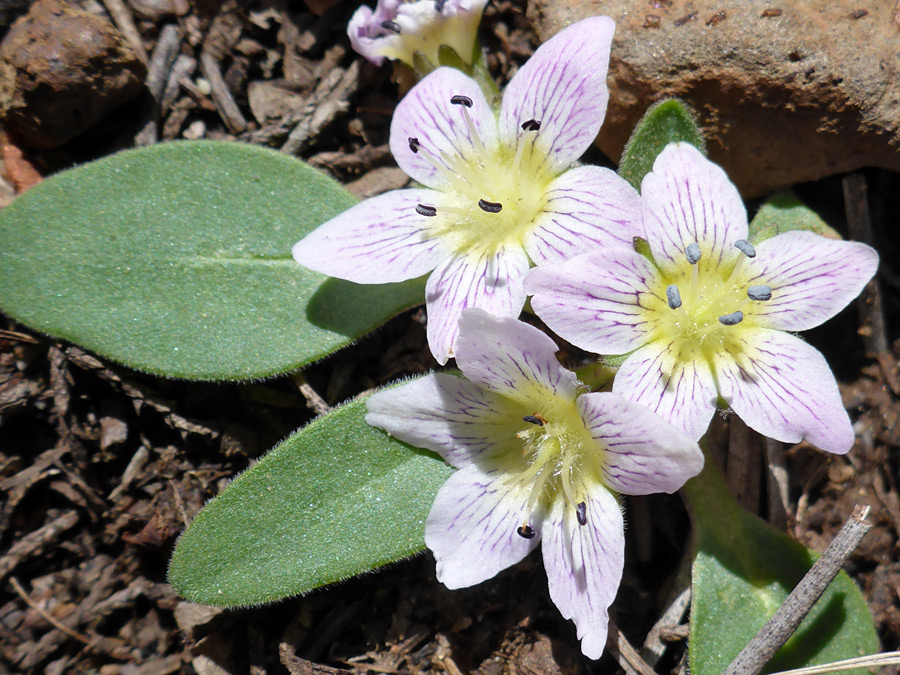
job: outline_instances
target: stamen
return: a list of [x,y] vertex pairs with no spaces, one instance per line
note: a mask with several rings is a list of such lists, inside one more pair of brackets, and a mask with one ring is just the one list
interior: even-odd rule
[[537,415],[527,415],[523,417],[523,421],[531,423],[541,427],[544,425],[544,421]]
[[587,523],[586,504],[583,500],[576,505],[576,517],[579,524],[584,527]]
[[541,122],[534,119],[530,119],[522,123],[521,128],[526,131],[538,131],[541,127]]
[[434,217],[437,215],[437,211],[435,207],[421,204],[416,205],[416,212],[420,215],[427,217]]
[[401,31],[400,25],[393,21],[385,21],[381,23],[381,27],[389,31],[399,34]]
[[756,252],[754,246],[745,240],[737,240],[734,245],[743,253],[749,258],[753,258],[756,256]]
[[414,153],[418,153],[419,149],[421,146],[419,139],[415,137],[408,137],[408,142],[410,150]]
[[736,311],[729,314],[719,316],[719,322],[726,326],[731,326],[739,324],[744,318],[743,312],[739,311]]
[[486,153],[486,148],[481,140],[468,112],[467,108],[472,106],[471,99],[461,96],[470,102],[467,104],[463,104],[461,109],[466,127],[478,155],[482,156]]
[[668,304],[671,309],[678,309],[682,304],[682,302],[679,290],[675,284],[667,286],[666,293]]
[[490,213],[499,213],[502,209],[502,203],[490,202],[484,199],[479,199],[478,206],[484,211]]
[[701,252],[698,244],[696,242],[689,244],[686,248],[686,255],[689,263],[693,265],[697,264],[701,257]]
[[771,299],[772,293],[772,289],[766,285],[756,285],[748,287],[747,294],[751,300],[760,301],[767,301]]
[[526,539],[533,539],[536,535],[536,531],[527,524],[519,527],[516,531],[518,535]]
[[453,105],[461,105],[467,108],[471,108],[473,106],[473,102],[471,98],[463,95],[455,95],[451,97],[450,102]]

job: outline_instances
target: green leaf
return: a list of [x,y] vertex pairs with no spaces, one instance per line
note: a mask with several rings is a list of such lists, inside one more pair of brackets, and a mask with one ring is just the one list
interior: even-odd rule
[[763,203],[750,223],[748,240],[755,244],[777,235],[792,230],[807,230],[823,236],[835,239],[842,239],[841,235],[827,224],[820,216],[802,202],[793,192],[786,191],[776,194]]
[[336,351],[424,297],[422,280],[390,285],[362,286],[325,277],[302,268],[291,259],[291,246],[319,224],[354,204],[355,199],[336,182],[298,160],[274,151],[235,142],[177,142],[124,152],[50,177],[20,197],[0,213],[0,307],[17,320],[54,337],[69,340],[125,365],[165,376],[212,380],[258,378],[294,369]]
[[651,106],[636,126],[624,149],[618,173],[639,191],[642,179],[651,169],[656,158],[669,143],[682,141],[690,143],[705,153],[705,142],[692,113],[680,99],[670,98],[659,102]]
[[[729,493],[718,468],[708,456],[706,466],[701,474],[688,482],[684,489],[694,529],[695,543],[690,630],[690,670],[695,675],[719,675],[769,619],[819,556],[741,508]],[[822,664],[878,652],[879,642],[868,607],[858,588],[842,570],[794,634],[768,665],[764,673]],[[856,670],[861,675],[867,670]]]
[[169,566],[169,582],[188,600],[216,606],[250,605],[281,599],[356,575],[416,553],[424,548],[424,522],[436,494],[453,470],[434,454],[407,446],[365,423],[366,400],[356,400],[318,419],[285,440],[205,506],[179,540]]

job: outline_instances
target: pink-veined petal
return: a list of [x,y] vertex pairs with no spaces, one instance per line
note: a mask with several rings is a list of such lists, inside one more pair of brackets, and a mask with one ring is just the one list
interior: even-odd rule
[[772,327],[782,330],[801,331],[817,326],[834,316],[859,294],[878,269],[878,254],[874,249],[862,243],[833,240],[810,232],[792,231],[765,240],[756,246],[757,257],[752,261],[750,284],[769,286],[772,290],[771,300],[754,304],[754,313],[764,315]]
[[[379,0],[374,11],[366,5],[362,5],[355,11],[348,24],[347,33],[354,50],[359,54],[376,65],[381,65],[385,56],[389,55],[392,50],[393,44],[399,40],[399,36],[386,35],[387,31],[382,26],[383,22],[393,20],[396,16],[397,10],[400,4],[400,0]],[[388,45],[383,44],[387,41]]]
[[670,352],[671,345],[658,341],[641,348],[629,356],[619,369],[614,379],[613,392],[654,412],[683,431],[692,440],[698,440],[706,431],[716,408],[717,390],[711,371],[705,361],[678,360]]
[[833,375],[822,354],[798,338],[779,331],[759,329],[750,333],[743,342],[743,350],[736,358],[724,354],[716,359],[715,365],[722,396],[747,425],[762,434],[783,442],[794,443],[804,439],[822,450],[840,454],[848,452],[854,443],[854,433]]
[[748,236],[746,211],[736,188],[721,168],[708,160],[692,145],[682,142],[669,144],[655,160],[653,170],[644,177],[641,190],[646,234],[654,259],[661,268],[668,270],[683,266],[687,245],[697,242],[703,255],[709,257],[709,263],[715,269],[725,256],[727,260],[735,256],[734,243]]
[[[474,138],[465,120],[463,105],[450,104],[453,96],[464,96],[471,100],[473,106],[465,108],[477,136],[486,147],[492,147],[496,141],[496,123],[491,109],[476,82],[454,68],[442,67],[429,74],[407,93],[395,109],[390,132],[390,149],[400,168],[416,181],[433,188],[442,187],[447,184],[446,174],[457,174],[459,162],[465,164],[483,159],[478,140]],[[410,146],[410,138],[416,139],[418,151],[414,153]],[[443,168],[437,170],[434,162]]]
[[[606,81],[614,24],[610,17],[591,17],[566,28],[538,48],[532,57],[519,70],[504,91],[499,121],[501,140],[505,144],[515,148],[522,135],[537,133],[539,145],[545,148],[552,171],[558,173],[578,159],[595,139],[604,119],[609,95]],[[536,119],[541,125],[537,132],[522,129],[521,124]]]
[[678,429],[644,407],[626,400],[616,394],[604,392],[583,394],[577,402],[587,429],[604,449],[603,473],[607,485],[617,492],[632,495],[652,494],[662,492],[672,493],[681,488],[686,481],[700,472],[704,463],[703,455],[697,443],[688,438]]
[[624,563],[624,525],[621,511],[615,497],[603,487],[599,488],[585,500],[587,523],[583,526],[579,525],[573,509],[567,507],[562,499],[557,500],[543,525],[543,539],[542,550],[551,598],[564,617],[575,622],[583,653],[594,660],[600,657],[606,644],[609,608],[616,596],[621,579]]
[[416,205],[421,204],[430,205],[434,191],[422,189],[409,189],[392,191],[363,201],[321,225],[293,246],[292,253],[296,262],[317,272],[362,284],[395,282],[419,277],[435,268],[449,254],[438,239],[429,237],[427,228],[429,219],[416,212]]
[[475,308],[463,312],[460,320],[456,359],[458,365],[468,379],[514,400],[519,400],[540,390],[541,401],[531,403],[543,403],[550,394],[572,399],[577,391],[577,380],[573,372],[561,368],[555,355],[558,348],[551,338],[537,328],[513,318],[497,318]]
[[471,253],[451,258],[439,265],[426,284],[427,333],[430,350],[438,362],[443,365],[450,358],[454,356],[460,315],[464,309],[471,307],[483,309],[493,315],[503,317],[517,317],[524,305],[525,299],[523,280],[529,264],[525,252],[518,248],[503,249],[495,255]]
[[445,461],[458,469],[504,450],[506,441],[513,439],[522,426],[522,411],[511,408],[510,403],[499,396],[465,379],[447,374],[431,374],[404,384],[377,392],[367,402],[366,422],[411,445],[431,450],[440,454]]
[[555,179],[548,188],[546,209],[535,219],[535,227],[526,235],[525,248],[533,262],[538,265],[561,262],[576,255],[610,245],[631,246],[635,236],[643,236],[643,229],[640,196],[630,184],[609,169],[593,166],[582,166],[566,171]]
[[[483,582],[522,559],[536,547],[541,537],[540,513],[534,522],[526,522],[528,491],[512,490],[504,486],[502,473],[485,473],[470,465],[454,473],[440,489],[425,524],[425,542],[436,558],[437,579],[451,589],[464,588]],[[526,523],[534,530],[535,536],[528,540],[517,533],[517,529]]]
[[652,289],[659,285],[656,281],[657,271],[648,260],[631,249],[609,247],[570,259],[561,264],[543,266],[531,270],[526,277],[525,291],[532,296],[532,309],[558,335],[583,349],[605,355],[623,354],[633,351],[648,341],[652,328],[652,314],[642,306],[641,298],[653,293]]

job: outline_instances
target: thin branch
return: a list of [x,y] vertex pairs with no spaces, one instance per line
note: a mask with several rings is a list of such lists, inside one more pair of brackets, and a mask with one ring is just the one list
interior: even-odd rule
[[86,645],[91,645],[92,639],[75,631],[63,624],[32,600],[15,577],[10,577],[10,584],[14,590],[25,603],[45,620],[53,626],[67,635]]
[[610,653],[628,675],[657,675],[653,668],[647,664],[618,628],[611,618],[608,623],[607,648]]
[[833,540],[826,550],[800,582],[769,621],[746,646],[725,671],[725,675],[757,675],[791,636],[871,527],[870,523],[866,521],[870,508],[856,506],[847,522]]
[[860,668],[869,668],[900,664],[900,651],[895,651],[879,654],[860,657],[814,666],[786,671],[781,671],[771,675],[820,675]]

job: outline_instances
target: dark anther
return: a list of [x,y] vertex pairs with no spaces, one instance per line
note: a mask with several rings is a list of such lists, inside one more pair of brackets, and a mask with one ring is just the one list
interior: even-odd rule
[[490,202],[481,198],[478,202],[478,206],[484,211],[490,213],[499,213],[502,209],[502,204],[500,203]]
[[385,21],[381,23],[381,27],[389,31],[400,34],[401,30],[400,25],[393,21]]
[[523,421],[531,423],[542,427],[544,423],[540,417],[536,415],[527,415],[523,417]]
[[470,109],[473,105],[473,102],[471,98],[463,95],[455,95],[450,98],[450,103],[454,105],[462,105]]
[[516,529],[517,534],[522,537],[526,539],[530,539],[535,538],[536,534],[535,530],[528,525],[523,525]]
[[678,309],[682,304],[679,290],[676,285],[672,284],[667,287],[666,292],[667,300],[668,304],[671,309]]
[[701,252],[698,244],[696,242],[689,244],[686,248],[686,256],[690,264],[696,264],[700,260],[701,256]]
[[437,211],[435,207],[421,204],[416,205],[416,212],[420,215],[427,217],[434,217],[437,215]]
[[421,148],[420,142],[417,137],[409,137],[408,142],[410,150],[414,153],[418,153],[420,146]]
[[530,119],[522,123],[521,128],[526,131],[538,131],[541,127],[541,122],[534,119]]
[[747,293],[748,297],[752,300],[759,301],[767,301],[771,299],[772,295],[772,289],[766,285],[753,285],[748,288]]
[[756,256],[756,252],[754,246],[745,240],[737,240],[734,245],[737,248],[749,258],[753,258]]
[[735,312],[728,314],[720,316],[719,319],[720,323],[726,326],[731,326],[739,324],[744,318],[743,312],[739,311],[735,311]]
[[439,14],[443,12],[443,9],[445,4],[445,0],[435,0],[434,4],[435,10]]
[[576,505],[576,515],[579,525],[584,526],[587,524],[586,503],[582,501]]

